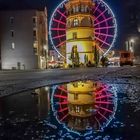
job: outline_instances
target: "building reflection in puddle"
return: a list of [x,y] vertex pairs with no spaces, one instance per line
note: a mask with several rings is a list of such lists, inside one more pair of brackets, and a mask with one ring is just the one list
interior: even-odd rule
[[59,123],[63,125],[68,131],[71,131],[80,134],[85,134],[91,132],[89,131],[95,132],[102,131],[111,121],[114,118],[117,106],[117,95],[115,90],[110,86],[106,84],[91,81],[87,80],[88,81],[82,81],[74,82],[62,85],[54,86],[53,89],[52,98],[51,96],[52,107],[54,114],[54,115]]
[[38,114],[39,118],[46,118],[44,117],[48,116],[48,114],[50,110],[50,88],[48,87],[41,87],[43,88],[36,89],[35,92],[38,96],[38,100],[37,98],[38,104]]

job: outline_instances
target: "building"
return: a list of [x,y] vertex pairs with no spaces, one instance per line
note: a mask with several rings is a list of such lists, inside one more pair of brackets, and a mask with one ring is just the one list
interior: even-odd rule
[[78,82],[74,82],[69,84],[67,84],[68,98],[68,112],[70,116],[70,119],[68,121],[68,127],[73,129],[75,130],[82,131],[86,130],[87,126],[94,127],[94,129],[99,129],[97,122],[95,120],[93,112],[94,112],[95,108],[95,92],[97,87],[96,83],[95,83],[91,81],[82,81]]
[[94,86],[93,82],[89,81],[83,81],[79,82],[76,82],[68,84],[67,85],[67,89],[69,94],[68,95],[68,102],[69,114],[73,116],[79,116],[88,117],[92,115],[92,111],[91,111],[93,108],[94,100],[94,96],[93,92]]
[[80,64],[85,64],[90,63],[88,64],[92,64],[96,63],[94,61],[95,41],[94,36],[94,18],[92,14],[92,9],[94,5],[93,1],[91,0],[70,0],[70,1],[66,3],[66,10],[67,14],[66,25],[66,63],[69,65],[73,65],[77,66]]
[[4,69],[45,69],[46,67],[47,54],[48,46],[48,42],[47,21],[47,12],[45,8],[45,12],[43,11],[33,10],[3,11],[0,12],[0,21],[1,19],[0,26],[0,37],[1,63],[1,68]]
[[123,4],[124,18],[124,26],[125,32],[124,37],[125,35],[124,40],[124,47],[125,47],[124,49],[128,51],[134,52],[135,59],[135,63],[139,63],[140,65],[140,1],[136,0],[128,0],[126,3],[125,1],[121,4]]
[[44,117],[48,116],[50,109],[50,88],[48,87],[41,87],[43,88],[36,89],[34,93],[33,91],[34,95],[38,95],[36,96],[37,98],[38,103],[37,101],[38,107],[38,116],[41,118],[46,118]]

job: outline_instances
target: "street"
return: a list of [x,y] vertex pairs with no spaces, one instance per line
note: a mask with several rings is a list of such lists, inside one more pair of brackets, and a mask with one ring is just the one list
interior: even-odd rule
[[57,69],[41,70],[21,71],[0,71],[0,97],[1,97],[29,90],[48,85],[51,85],[63,83],[73,81],[79,80],[90,79],[97,81],[101,81],[109,83],[120,84],[129,84],[133,83],[135,85],[139,86],[140,82],[140,66],[133,67],[127,66],[123,67],[117,67],[97,68],[86,68],[66,69]]

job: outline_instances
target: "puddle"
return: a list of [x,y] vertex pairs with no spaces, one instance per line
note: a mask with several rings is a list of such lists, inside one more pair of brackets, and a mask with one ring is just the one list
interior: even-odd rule
[[136,100],[136,95],[132,87],[131,93],[128,97],[128,92],[122,91],[122,87],[127,88],[123,86],[111,84],[107,84],[100,82],[96,82],[89,80],[80,81],[59,85],[55,85],[48,87],[44,87],[30,91],[14,95],[0,99],[0,139],[19,139],[23,140],[28,139],[39,140],[43,140],[47,139],[52,140],[66,140],[64,139],[72,140],[76,140],[80,139],[87,140],[119,140],[123,139],[132,140],[139,140],[139,134],[140,128],[139,121],[140,113],[136,106],[139,102],[134,102],[131,100]]

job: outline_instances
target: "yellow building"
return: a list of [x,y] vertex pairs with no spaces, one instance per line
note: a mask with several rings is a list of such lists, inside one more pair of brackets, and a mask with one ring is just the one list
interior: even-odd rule
[[68,102],[69,114],[73,116],[84,117],[88,117],[92,115],[92,111],[94,106],[94,96],[93,92],[95,85],[94,86],[93,82],[89,81],[82,81],[80,82],[76,82],[68,84],[67,83],[68,97]]
[[94,64],[94,54],[95,48],[94,29],[94,18],[92,14],[92,9],[94,5],[95,4],[91,1],[93,0],[68,0],[70,1],[66,3],[66,8],[67,16],[66,23],[67,21],[66,28],[66,62],[69,66],[69,64],[73,64],[78,65],[82,63],[83,64],[88,64],[86,63]]
[[68,122],[68,127],[72,128],[79,131],[83,131],[92,124],[92,128],[93,127],[97,129],[98,128],[98,124],[97,123],[94,119],[93,114],[94,116],[95,102],[95,96],[94,92],[95,92],[98,86],[96,82],[88,81],[82,81],[78,82],[74,82],[69,84],[67,84],[68,96],[68,112],[70,116],[70,118]]

